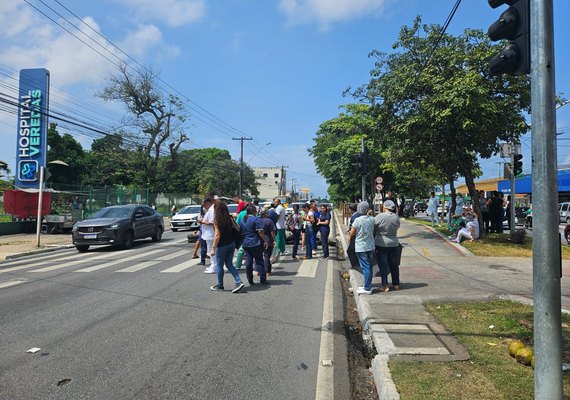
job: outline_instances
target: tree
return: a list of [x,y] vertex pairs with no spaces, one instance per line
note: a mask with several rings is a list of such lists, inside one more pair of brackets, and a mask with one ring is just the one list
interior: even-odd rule
[[[471,197],[477,199],[474,181],[480,171],[477,157],[488,158],[498,151],[499,142],[517,140],[527,129],[524,113],[530,110],[530,86],[528,76],[491,76],[488,71],[488,61],[502,44],[493,45],[482,31],[467,29],[461,36],[440,35],[440,26],[422,24],[419,16],[410,27],[404,26],[393,48],[398,50],[390,55],[376,51],[371,54],[377,58],[370,82],[355,92],[355,96],[370,103],[375,114],[383,119],[384,128],[391,131],[391,148],[405,149],[409,159],[418,162],[424,161],[436,166],[442,171],[442,175],[452,179],[458,175],[464,177]],[[474,202],[475,211],[480,215],[479,204]]]
[[93,141],[90,151],[87,156],[90,169],[89,179],[83,183],[95,186],[130,185],[143,179],[140,175],[145,172],[137,170],[138,160],[142,154],[128,149],[124,146],[123,134],[113,134]]
[[129,112],[129,116],[124,120],[125,125],[134,128],[132,132],[124,135],[124,144],[132,146],[142,153],[141,174],[145,181],[139,183],[150,187],[152,191],[158,192],[162,184],[159,178],[158,165],[161,155],[169,155],[174,163],[171,169],[175,168],[175,160],[181,144],[189,140],[188,136],[185,132],[185,125],[188,119],[184,106],[178,97],[164,94],[158,84],[159,76],[148,69],[136,72],[129,72],[127,65],[119,67],[119,73],[109,77],[109,82],[99,95],[103,99],[109,101],[119,101],[123,103]]
[[56,164],[49,165],[51,176],[49,181],[54,187],[71,186],[79,186],[87,171],[87,155],[82,146],[74,137],[67,133],[60,135],[57,128],[57,124],[51,123],[48,130],[48,148],[47,159],[48,163],[52,161],[59,160],[64,162],[69,165],[68,167]]

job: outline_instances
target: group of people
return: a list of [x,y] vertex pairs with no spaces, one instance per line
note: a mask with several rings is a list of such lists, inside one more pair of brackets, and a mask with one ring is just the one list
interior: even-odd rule
[[254,275],[259,276],[259,284],[268,285],[267,277],[272,274],[272,264],[282,255],[286,254],[286,229],[290,230],[293,236],[292,258],[298,261],[299,244],[306,246],[305,258],[309,259],[316,255],[316,232],[320,232],[324,259],[329,257],[328,238],[330,231],[331,213],[325,205],[318,208],[314,199],[303,205],[301,210],[294,206],[292,215],[287,220],[285,209],[279,198],[275,198],[271,207],[263,208],[254,203],[247,203],[235,196],[233,200],[238,206],[235,218],[230,214],[226,202],[212,197],[207,198],[202,202],[203,212],[198,219],[200,226],[199,237],[194,250],[193,258],[198,258],[198,250],[201,250],[201,264],[205,266],[208,250],[211,262],[203,273],[217,274],[217,283],[209,288],[214,291],[225,289],[223,281],[225,269],[233,276],[235,283],[232,293],[240,292],[244,285],[237,270],[245,263],[246,277],[249,284],[254,285]]
[[[397,207],[393,200],[388,199],[383,202],[383,211],[374,217],[367,201],[360,202],[356,207],[356,211],[350,219],[348,239],[350,243],[349,254],[354,251],[364,278],[364,285],[357,288],[356,293],[362,295],[369,295],[373,293],[372,280],[372,271],[375,260],[379,266],[383,292],[388,292],[392,289],[397,291],[400,287],[400,279],[399,268],[402,248],[399,242],[397,234],[400,224]],[[391,275],[392,286],[388,284],[388,275]]]

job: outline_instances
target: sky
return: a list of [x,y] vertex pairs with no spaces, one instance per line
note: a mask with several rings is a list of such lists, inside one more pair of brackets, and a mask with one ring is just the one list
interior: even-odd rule
[[[254,138],[244,142],[244,161],[255,167],[286,167],[288,187],[309,188],[313,196],[326,197],[327,183],[317,172],[307,149],[313,146],[315,134],[321,123],[338,115],[340,106],[356,101],[343,95],[344,89],[358,87],[369,82],[373,61],[367,55],[374,49],[389,53],[401,27],[411,24],[416,15],[421,15],[425,23],[443,25],[457,0],[100,0],[93,2],[74,0],[1,0],[0,5],[0,94],[15,96],[19,69],[44,67],[51,72],[50,111],[70,115],[104,130],[119,125],[124,112],[122,105],[102,102],[96,95],[104,86],[110,74],[115,74],[120,59],[134,66],[138,63],[159,73],[166,90],[183,98],[191,112],[190,142],[182,148],[216,147],[227,149],[235,160],[240,158],[240,142],[232,139],[241,136]],[[570,15],[570,0],[554,0],[556,87],[558,93],[570,99],[570,56],[567,45],[570,28],[562,19]],[[447,33],[458,34],[467,28],[487,30],[505,8],[492,10],[486,0],[463,0],[448,28]],[[16,148],[17,118],[8,105],[0,105],[0,157],[14,172]],[[557,112],[559,164],[570,164],[570,109],[570,104]],[[95,134],[60,123],[60,133],[71,133],[87,150]],[[501,172],[501,157],[481,161],[485,178],[496,178]],[[531,140],[529,134],[522,139],[524,173],[530,173]]]

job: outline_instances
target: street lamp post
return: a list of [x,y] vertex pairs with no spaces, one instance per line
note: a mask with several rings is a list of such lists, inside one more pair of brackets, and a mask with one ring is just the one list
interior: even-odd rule
[[[36,245],[39,249],[40,245],[40,237],[42,221],[42,208],[43,196],[44,182],[47,178],[45,177],[47,169],[42,165],[40,168],[39,175],[38,198],[37,220],[36,233]],[[66,166],[70,166],[63,161],[59,160],[55,160],[47,164],[56,164]],[[50,175],[48,170],[48,179]]]

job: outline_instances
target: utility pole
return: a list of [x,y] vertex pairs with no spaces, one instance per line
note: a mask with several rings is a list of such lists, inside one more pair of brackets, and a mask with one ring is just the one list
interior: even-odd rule
[[555,96],[555,70],[554,49],[553,0],[530,0],[531,64],[531,99],[532,109],[531,120],[533,164],[532,169],[532,180],[533,202],[537,206],[533,215],[533,287],[534,309],[534,338],[535,352],[534,389],[536,399],[561,399],[563,395],[561,350],[562,346],[561,319],[561,272],[559,224],[557,209],[558,198]]
[[241,145],[240,161],[239,182],[239,194],[241,200],[243,193],[243,144],[244,140],[252,140],[252,138],[250,137],[245,137],[241,136],[243,137],[232,138],[232,140],[239,140]]
[[285,168],[289,168],[289,166],[283,165],[281,167],[281,171],[279,189],[278,197],[286,194],[286,185]]
[[[362,197],[362,201],[366,201],[366,173],[365,175],[366,168],[365,166],[366,160],[362,159],[362,163],[361,182]],[[364,136],[362,136],[361,141],[361,154],[364,155],[366,151],[364,139]]]

